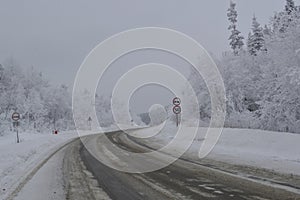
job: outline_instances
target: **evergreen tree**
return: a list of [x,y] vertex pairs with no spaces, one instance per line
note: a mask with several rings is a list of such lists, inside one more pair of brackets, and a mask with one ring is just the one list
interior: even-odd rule
[[0,63],[0,80],[1,82],[4,72],[4,68]]
[[263,31],[264,36],[271,36],[272,35],[272,31],[271,28],[270,28],[266,25],[265,24]]
[[286,4],[284,10],[275,15],[273,19],[273,28],[274,32],[285,33],[286,31],[290,26],[293,22],[299,15],[299,13],[297,17],[297,7],[294,2],[294,0],[286,0]]
[[274,33],[278,32],[280,28],[280,15],[279,17],[280,14],[279,13],[275,13],[275,14],[271,20],[272,24],[272,29]]
[[254,48],[253,47],[253,36],[251,32],[249,32],[247,42],[247,49],[250,55],[254,55],[256,52]]
[[227,16],[230,23],[230,25],[227,30],[231,30],[231,34],[229,38],[231,48],[233,49],[234,55],[238,55],[244,44],[243,40],[244,38],[241,34],[241,32],[237,30],[237,17],[238,15],[236,9],[235,10],[236,5],[232,0],[230,3],[230,7],[228,10]]
[[252,23],[252,32],[253,34],[250,33],[249,35],[247,44],[249,53],[252,55],[256,56],[257,54],[257,52],[265,50],[264,45],[265,42],[264,37],[263,30],[260,25],[257,21],[256,17],[254,15]]
[[295,11],[296,9],[296,8],[294,0],[286,0],[285,10],[287,13],[289,15]]

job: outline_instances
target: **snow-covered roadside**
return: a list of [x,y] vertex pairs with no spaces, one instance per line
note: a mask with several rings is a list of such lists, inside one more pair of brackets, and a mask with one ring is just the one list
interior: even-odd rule
[[[235,129],[225,128],[217,144],[212,151],[207,157],[209,159],[215,160],[237,165],[250,166],[272,170],[280,173],[289,174],[300,175],[300,134],[283,133],[249,129]],[[157,148],[161,147],[171,141],[176,133],[176,127],[171,124],[167,124],[167,126],[163,129],[161,133],[150,139],[146,143],[150,146]],[[189,149],[184,156],[195,161],[201,161],[198,157],[198,153],[204,138],[207,128],[199,128],[197,136]],[[146,129],[135,131],[130,135],[144,137],[141,135],[147,134]],[[177,151],[182,145],[184,141],[177,141],[176,149],[172,151]],[[184,127],[186,134],[189,134],[189,127]],[[157,132],[158,128],[153,126],[152,130]]]
[[59,151],[49,159],[46,164],[39,169],[36,173],[26,184],[14,198],[16,200],[23,200],[27,199],[34,200],[39,200],[44,199],[42,200],[59,199],[65,199],[64,180],[60,177],[63,177],[62,166],[63,168],[63,161],[65,152],[63,147],[63,149]]
[[16,143],[15,138],[16,137],[13,133],[0,138],[0,184],[1,186],[0,199],[3,199],[15,189],[21,181],[23,181],[28,174],[39,164],[64,143],[74,138],[79,137],[75,131],[69,131],[67,132],[62,132],[57,135],[50,134],[20,133],[21,143]]
[[212,159],[240,165],[245,165],[268,169],[287,174],[291,174],[300,175],[300,134],[282,133],[257,130],[239,129],[224,129],[222,136],[220,138],[219,142],[208,157]]
[[[15,133],[6,134],[6,135],[0,138],[0,199],[6,199],[8,195],[10,195],[26,177],[30,174],[32,170],[50,156],[54,152],[62,146],[72,140],[78,137],[78,133],[75,131],[67,131],[63,132],[60,132],[56,135],[50,133],[39,134],[27,132],[20,134],[21,143],[16,143],[16,137]],[[119,129],[115,127],[111,127],[103,130],[104,131],[112,131]],[[91,132],[87,131],[82,134],[87,135],[97,133],[100,131],[95,131]]]

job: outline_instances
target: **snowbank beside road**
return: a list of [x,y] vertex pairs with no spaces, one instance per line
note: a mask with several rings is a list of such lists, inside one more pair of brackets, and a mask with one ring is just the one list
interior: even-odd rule
[[[225,128],[216,146],[207,158],[210,159],[238,165],[244,165],[268,169],[287,174],[291,174],[300,175],[300,135],[296,134],[273,132],[257,130],[239,129],[231,129]],[[3,199],[15,189],[34,168],[65,143],[79,136],[76,131],[58,133],[58,135],[46,134],[20,133],[21,143],[17,144],[15,133],[9,134],[0,138],[0,199]],[[165,128],[158,134],[153,137],[152,136],[159,131],[161,127],[152,127],[139,130],[131,131],[130,136],[139,136],[143,142],[147,141],[147,145],[158,148],[171,141],[176,133],[176,127],[171,124],[167,124]],[[194,140],[192,145],[184,156],[195,161],[201,161],[198,157],[198,152],[204,139],[207,128],[199,128],[197,137]],[[176,151],[181,148],[184,141],[176,141],[178,145],[172,150]],[[189,134],[191,128],[185,126],[185,134]],[[111,131],[119,129],[114,127],[104,131]],[[97,132],[87,132],[84,134],[92,134]]]
[[0,184],[1,188],[0,195],[0,199],[4,198],[4,197],[10,193],[17,187],[20,182],[24,180],[27,175],[39,164],[49,156],[58,148],[63,144],[68,141],[79,136],[77,134],[75,131],[71,131],[67,132],[63,132],[56,135],[50,134],[20,133],[21,143],[16,143],[16,139],[15,133],[8,134],[0,138]]
[[[59,132],[57,135],[53,134],[49,130],[49,133],[40,134],[27,132],[19,134],[21,143],[16,143],[16,133],[12,132],[0,137],[0,199],[6,199],[8,195],[10,195],[27,176],[40,164],[57,150],[65,144],[71,141],[79,136],[77,131],[71,131]],[[110,127],[104,128],[100,131],[95,130],[91,131],[81,131],[80,136],[95,134],[102,132],[107,132],[116,131],[120,129],[116,126],[112,126]],[[128,129],[137,128],[134,126],[127,126]]]
[[[300,175],[300,134],[264,131],[251,129],[237,129],[225,128],[218,142],[211,153],[206,157],[210,159],[238,165],[244,165],[273,170],[282,173]],[[161,132],[154,137],[147,140],[146,144],[155,148],[160,148],[172,140],[177,130],[173,124],[168,124]],[[197,135],[188,151],[184,156],[196,161],[200,161],[198,154],[206,133],[207,128],[199,128]],[[148,133],[147,129],[135,131],[130,135],[143,138],[143,135]],[[179,144],[172,151],[176,151],[181,148],[184,141],[175,141]],[[186,133],[187,135],[191,131],[191,127],[184,127]],[[153,131],[158,131],[159,129],[155,127],[152,127]]]
[[208,157],[213,159],[227,162],[235,164],[246,165],[268,169],[288,174],[293,174],[300,175],[300,134],[282,133],[257,130],[237,129],[224,129],[222,136],[212,152]]
[[[79,137],[77,131],[66,131],[64,132],[60,132],[56,135],[51,133],[51,132],[43,134],[31,133],[27,132],[18,134],[20,135],[21,144],[16,142],[16,133],[8,133],[0,137],[0,199],[5,199],[5,197],[15,190],[15,189],[31,172],[34,168],[40,164],[59,148],[73,139]],[[84,131],[81,136],[86,135],[92,134],[99,133],[99,131]],[[103,129],[103,131],[109,131],[118,130],[117,126]]]

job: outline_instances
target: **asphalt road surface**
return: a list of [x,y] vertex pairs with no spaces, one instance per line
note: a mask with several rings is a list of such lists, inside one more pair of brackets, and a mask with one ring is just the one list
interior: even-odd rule
[[[152,150],[140,144],[135,143],[131,140],[122,132],[114,132],[103,135],[94,135],[83,138],[83,142],[78,140],[67,146],[63,164],[64,166],[64,178],[66,181],[67,199],[92,199],[137,200],[153,199],[157,200],[170,199],[206,199],[257,200],[272,199],[277,200],[292,199],[300,199],[300,195],[295,193],[238,177],[232,174],[226,173],[185,160],[180,159],[165,168],[153,172],[143,173],[126,173],[113,169],[98,161],[86,148],[93,148],[101,158],[105,158],[120,165],[120,167],[125,164],[121,161],[126,155],[112,153],[102,137],[107,137],[114,145],[124,150],[131,152],[148,152]],[[151,165],[152,159],[147,160],[140,165]],[[129,157],[126,161],[130,164],[133,158]],[[161,160],[156,161],[161,163]]]

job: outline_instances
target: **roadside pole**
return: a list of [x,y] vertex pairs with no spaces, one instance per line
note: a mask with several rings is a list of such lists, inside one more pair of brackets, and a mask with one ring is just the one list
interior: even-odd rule
[[178,128],[179,124],[179,115],[181,112],[181,102],[180,98],[176,97],[173,99],[173,106],[174,104],[173,108],[173,112],[176,116],[176,125]]
[[20,115],[20,114],[16,112],[15,112],[12,114],[13,126],[15,129],[17,137],[17,143],[20,143],[19,135],[18,130]]
[[92,118],[90,116],[87,121],[88,121],[88,125],[91,131],[92,129]]
[[17,124],[16,128],[17,136],[17,143],[20,143],[18,131],[18,121]]

